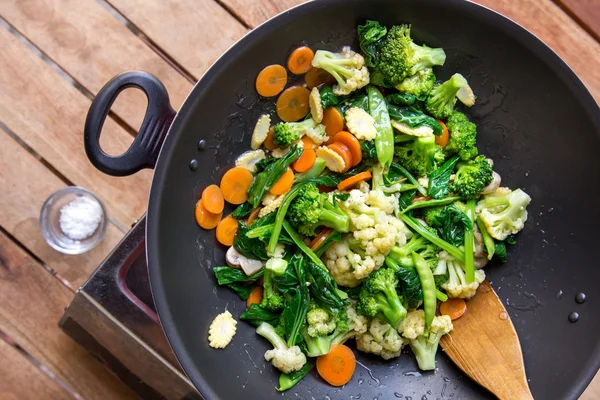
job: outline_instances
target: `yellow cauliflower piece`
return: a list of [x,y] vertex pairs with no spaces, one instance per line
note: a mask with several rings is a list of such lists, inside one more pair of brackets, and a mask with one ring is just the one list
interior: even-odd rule
[[263,114],[258,119],[252,134],[251,143],[251,148],[255,150],[259,148],[262,145],[266,138],[270,127],[271,120],[269,115]]
[[346,121],[346,125],[349,131],[359,139],[362,140],[373,140],[376,136],[376,131],[374,118],[364,110],[358,107],[352,107],[346,111],[345,115]]
[[216,316],[209,328],[209,335],[208,337],[209,345],[214,348],[219,349],[225,348],[231,341],[235,335],[237,322],[229,311],[226,311]]
[[315,86],[311,91],[309,98],[309,105],[311,113],[313,120],[317,123],[321,123],[323,116],[323,109],[319,91]]
[[341,156],[332,150],[324,146],[320,146],[322,147],[317,148],[316,152],[317,156],[325,160],[326,161],[326,165],[328,169],[334,172],[342,172],[346,166],[345,162]]

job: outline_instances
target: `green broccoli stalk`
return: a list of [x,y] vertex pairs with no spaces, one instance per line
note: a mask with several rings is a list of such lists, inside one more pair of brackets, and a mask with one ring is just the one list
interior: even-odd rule
[[412,141],[396,147],[396,155],[400,164],[411,172],[420,177],[424,177],[439,167],[444,161],[445,157],[442,148],[436,144],[434,136],[420,137]]
[[458,154],[462,160],[467,160],[473,158],[478,154],[478,150],[476,146],[476,133],[477,125],[468,120],[465,114],[455,111],[448,118],[446,124],[449,131],[450,139],[444,150],[447,154]]
[[516,234],[522,229],[527,218],[527,213],[526,208],[532,200],[523,190],[519,189],[512,191],[504,188],[500,188],[491,195],[486,196],[476,205],[476,212],[485,226],[487,231],[493,238],[501,241],[506,239],[509,235]]
[[450,185],[450,190],[454,193],[462,197],[469,198],[477,198],[483,191],[493,180],[493,171],[491,166],[484,155],[480,155],[469,161],[459,163],[457,169],[454,180]]
[[316,68],[320,68],[328,72],[336,79],[337,83],[333,88],[334,95],[346,95],[357,89],[364,87],[369,83],[369,73],[364,63],[364,59],[360,54],[353,51],[348,47],[344,47],[340,53],[335,53],[323,50],[317,50],[312,62],[312,66]]
[[417,73],[403,80],[402,82],[395,86],[399,91],[413,95],[420,99],[426,99],[436,83],[436,77],[432,68],[427,68],[417,72]]
[[332,228],[339,232],[345,233],[349,231],[350,218],[338,205],[330,201],[328,195],[324,193],[320,193],[316,185],[312,183],[308,183],[301,188],[296,197],[292,202],[288,211],[287,217],[291,224],[302,234],[309,236],[314,236],[316,228],[320,226],[324,226]]
[[397,327],[406,315],[407,311],[403,304],[396,290],[399,282],[394,270],[387,267],[383,267],[371,273],[366,279],[359,296],[359,300],[356,307],[359,314],[372,318],[376,316],[387,322],[393,327]]
[[274,144],[281,148],[284,148],[288,147],[299,140],[307,131],[315,128],[316,124],[312,118],[299,122],[295,122],[279,123],[274,126],[273,130],[274,140]]
[[443,83],[434,87],[429,96],[426,103],[426,110],[432,115],[437,118],[442,119],[448,118],[453,113],[456,100],[456,95],[459,90],[464,87],[468,87],[468,82],[461,74],[454,74],[450,79]]
[[309,335],[305,326],[301,331],[307,350],[306,354],[310,357],[317,357],[329,353],[331,346],[335,344],[341,344],[353,336],[354,332],[349,330],[346,328],[338,327],[330,335],[322,335],[314,337]]
[[[420,255],[428,264],[432,270],[437,266],[438,260],[437,254],[438,250],[438,247],[422,236],[416,233],[415,233],[407,243],[403,247],[396,246],[392,247],[387,257],[390,258],[406,268],[414,268],[414,262],[412,254],[414,252]],[[426,227],[423,227],[429,230],[433,235],[437,235],[434,229]]]
[[469,219],[471,223],[470,226],[465,229],[464,239],[465,267],[466,282],[470,284],[475,281],[474,249],[474,217],[475,199],[469,199],[466,204],[466,214]]
[[416,359],[420,370],[435,370],[435,358],[441,337],[453,329],[449,316],[444,318],[440,317],[435,317],[429,331],[409,341],[411,349]]
[[333,316],[325,310],[321,308],[315,308],[307,313],[307,321],[308,325],[301,330],[302,335],[307,348],[307,355],[310,357],[315,357],[329,353],[331,344],[340,344],[344,342],[355,333],[350,331],[346,319],[346,313],[341,313],[337,316]]

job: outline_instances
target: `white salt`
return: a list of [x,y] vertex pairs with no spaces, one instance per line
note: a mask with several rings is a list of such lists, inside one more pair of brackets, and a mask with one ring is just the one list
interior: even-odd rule
[[97,229],[102,219],[102,209],[100,205],[96,200],[86,197],[78,197],[61,208],[60,213],[59,222],[61,231],[68,237],[73,240],[82,240],[92,236]]

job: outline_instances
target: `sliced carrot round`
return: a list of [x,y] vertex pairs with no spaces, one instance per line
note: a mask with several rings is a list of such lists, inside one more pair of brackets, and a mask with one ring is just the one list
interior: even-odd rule
[[233,244],[235,234],[238,228],[238,221],[230,215],[228,215],[219,222],[216,228],[216,237],[219,242],[220,243],[226,246],[232,246]]
[[292,169],[288,167],[287,171],[277,180],[269,190],[269,193],[276,195],[281,195],[287,193],[291,189],[294,179],[294,175]]
[[256,79],[256,89],[259,94],[264,97],[272,97],[278,95],[284,88],[287,82],[287,73],[284,67],[278,64],[274,64],[266,67],[259,73]]
[[337,187],[340,191],[351,189],[356,186],[359,182],[364,181],[365,181],[371,178],[371,172],[369,171],[365,171],[358,174],[348,178],[340,182]]
[[320,68],[310,68],[306,73],[304,77],[306,84],[309,89],[323,85],[327,85],[332,84],[336,82],[335,78],[328,72]]
[[224,200],[223,195],[220,188],[217,185],[213,184],[205,188],[201,196],[202,201],[204,206],[209,212],[214,213],[219,213],[223,211],[224,207]]
[[255,286],[251,291],[249,296],[246,301],[247,306],[248,308],[253,304],[258,304],[261,302],[263,294],[263,287],[261,286]]
[[352,157],[351,153],[347,146],[342,143],[338,142],[335,142],[331,144],[327,146],[327,147],[335,152],[342,157],[343,161],[344,159],[345,166],[344,170],[341,172],[346,172],[352,165],[353,160]]
[[204,206],[202,200],[199,200],[196,205],[195,212],[195,218],[197,223],[201,228],[209,230],[215,228],[219,222],[222,216],[222,213],[212,213],[207,210]]
[[259,206],[252,210],[247,220],[246,225],[249,226],[257,219],[261,209],[263,208]]
[[351,380],[356,367],[356,359],[354,354],[350,348],[342,344],[335,344],[331,346],[329,353],[318,357],[316,364],[319,375],[332,386],[343,386]]
[[333,229],[331,228],[323,228],[317,235],[310,243],[309,246],[312,251],[314,251],[320,247],[321,245],[333,231]]
[[293,168],[296,172],[305,172],[309,170],[315,163],[316,159],[316,153],[313,148],[307,147],[309,148],[304,148],[302,153],[300,157],[292,164]]
[[277,147],[274,142],[274,128],[271,128],[268,132],[265,140],[263,143],[264,147],[268,150],[273,150]]
[[441,136],[435,136],[435,143],[440,146],[445,148],[449,141],[449,132],[447,127],[445,123],[442,121],[438,119],[439,120],[435,120],[442,126],[442,132]]
[[325,110],[324,109],[323,118],[321,123],[325,126],[326,133],[330,139],[327,142],[327,144],[333,143],[335,134],[343,130],[344,126],[344,121],[343,117],[337,108],[331,107]]
[[313,149],[317,147],[317,145],[307,136],[309,135],[303,135],[301,139],[303,143],[303,147],[304,149],[311,148]]
[[303,74],[309,71],[312,67],[312,61],[314,57],[314,52],[310,48],[306,46],[301,47],[297,48],[293,51],[288,59],[288,69],[294,74],[298,75]]
[[345,145],[350,151],[352,155],[352,166],[358,165],[362,160],[362,151],[360,143],[356,137],[350,133],[345,131],[339,131],[334,137],[334,142],[339,142]]
[[248,198],[247,192],[254,178],[251,172],[245,168],[235,167],[226,172],[221,180],[220,186],[224,199],[228,202],[237,205],[244,203]]
[[467,310],[467,305],[464,299],[457,298],[451,298],[444,302],[440,304],[440,313],[443,315],[448,315],[453,320],[455,320],[462,316]]
[[295,122],[305,117],[309,111],[309,99],[310,93],[307,88],[299,86],[294,86],[286,89],[278,98],[276,104],[276,112],[280,119],[286,122]]

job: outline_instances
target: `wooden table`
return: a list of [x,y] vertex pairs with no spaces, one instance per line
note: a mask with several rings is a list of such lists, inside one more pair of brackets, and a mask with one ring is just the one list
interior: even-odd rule
[[[57,322],[76,290],[145,210],[151,172],[144,171],[128,178],[113,178],[96,171],[88,161],[83,150],[82,135],[84,120],[90,101],[105,82],[118,73],[133,69],[145,70],[159,77],[169,90],[174,108],[179,107],[194,84],[221,53],[248,31],[270,17],[303,1],[295,0],[0,0],[0,40],[2,51],[0,64],[0,340],[0,398],[45,398],[124,399],[136,396],[58,329]],[[596,99],[600,101],[600,0],[478,0],[483,4],[504,14],[526,27],[552,47],[579,75]],[[96,192],[109,208],[110,220],[103,242],[85,255],[67,256],[53,251],[44,241],[39,231],[38,216],[42,204],[49,194],[67,185],[78,185]],[[102,147],[117,155],[127,148],[142,118],[145,100],[140,92],[129,91],[118,99],[105,126]],[[596,382],[582,398],[600,398],[600,382]]]

